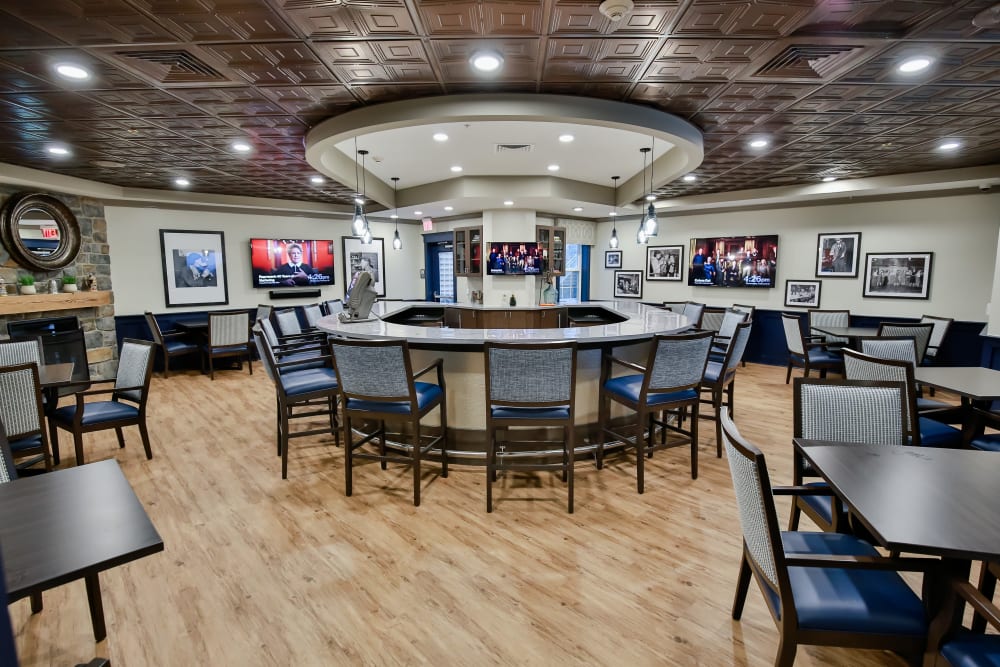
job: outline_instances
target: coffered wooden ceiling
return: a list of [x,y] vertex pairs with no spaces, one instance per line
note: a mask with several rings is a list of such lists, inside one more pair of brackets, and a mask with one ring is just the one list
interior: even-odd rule
[[[640,1],[622,23],[613,24],[598,12],[599,1],[355,0],[5,0],[0,5],[0,161],[128,187],[170,189],[173,176],[190,176],[193,191],[348,204],[351,191],[335,183],[310,186],[302,139],[311,126],[345,111],[387,101],[466,92],[536,92],[598,97],[656,107],[689,120],[705,133],[705,158],[695,183],[676,182],[660,188],[659,196],[702,194],[793,183],[812,183],[827,174],[850,178],[992,164],[1000,161],[1000,29],[975,28],[971,19],[995,0],[686,0]],[[480,47],[500,51],[506,60],[500,74],[486,80],[471,70],[468,57]],[[936,64],[921,74],[903,76],[894,68],[913,52],[933,55]],[[94,76],[82,83],[67,82],[51,69],[58,62],[76,62],[91,68]],[[44,150],[55,141],[71,146],[72,155],[56,160]],[[235,155],[229,144],[242,137],[254,145],[251,155]],[[756,135],[768,135],[772,147],[755,152],[746,145]],[[963,147],[950,154],[935,149],[944,138],[959,140]]]

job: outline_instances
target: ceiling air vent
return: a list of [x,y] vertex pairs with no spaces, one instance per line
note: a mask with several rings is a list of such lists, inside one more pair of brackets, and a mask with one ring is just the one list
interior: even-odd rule
[[526,153],[532,152],[534,147],[532,144],[506,143],[508,144],[496,144],[495,149],[496,153],[509,153],[511,152]]
[[187,51],[179,50],[146,50],[144,51],[134,51],[118,52],[118,56],[140,61],[148,67],[141,68],[148,73],[155,69],[155,76],[160,82],[165,84],[209,82],[227,80],[222,74]]
[[838,65],[843,58],[864,47],[845,45],[793,45],[786,48],[768,62],[756,72],[754,76],[771,77],[812,78],[824,78]]

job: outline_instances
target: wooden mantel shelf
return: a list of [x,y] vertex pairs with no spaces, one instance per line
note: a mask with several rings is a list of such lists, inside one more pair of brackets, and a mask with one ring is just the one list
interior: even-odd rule
[[112,291],[81,291],[74,293],[40,294],[34,295],[14,295],[0,296],[0,316],[6,315],[45,312],[74,309],[93,308],[112,303]]

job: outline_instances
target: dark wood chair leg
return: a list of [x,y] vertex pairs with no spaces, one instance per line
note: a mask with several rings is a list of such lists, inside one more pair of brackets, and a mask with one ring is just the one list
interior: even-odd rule
[[786,379],[784,383],[789,384],[792,371],[792,364],[791,360],[789,360],[787,368]]
[[794,641],[782,635],[779,641],[778,653],[775,660],[775,667],[793,667],[797,649],[797,645]]
[[164,379],[169,379],[169,356],[165,349],[163,353],[164,363]]
[[414,485],[413,498],[414,506],[420,506],[421,468],[421,453],[420,430],[419,417],[414,424],[414,434],[413,457],[413,481]]
[[635,449],[636,447],[637,469],[637,492],[641,494],[644,493],[644,460],[645,436],[644,427],[646,419],[646,414],[642,411],[637,412],[637,427]]
[[125,447],[125,443],[123,429],[122,427],[116,427],[115,430],[118,443],[120,449],[123,449]]
[[282,421],[280,429],[281,435],[281,439],[280,443],[282,464],[282,479],[287,479],[287,469],[289,442],[289,423],[288,416],[289,408],[286,406],[282,406],[281,413],[282,417]]
[[74,443],[76,463],[77,467],[85,463],[84,457],[82,435],[83,434],[74,432]]
[[440,404],[441,441],[440,439],[441,461],[442,465],[441,476],[446,479],[449,473],[448,466],[448,439],[447,418],[446,403],[443,398]]
[[147,460],[151,460],[153,456],[149,439],[147,427],[144,418],[138,423],[142,442],[145,452]]
[[737,585],[732,610],[732,618],[737,621],[741,618],[752,575],[752,571],[744,553],[741,559]]
[[691,454],[692,458],[691,465],[691,473],[692,479],[697,479],[698,473],[698,436],[699,406],[697,402],[691,406],[692,413],[691,416]]
[[30,594],[31,613],[34,614],[40,613],[43,609],[42,593],[39,592]]
[[575,442],[574,426],[571,424],[564,427],[564,438],[567,455],[567,467],[566,471],[567,481],[568,503],[568,513],[574,513],[574,476]]
[[351,427],[351,418],[345,414],[344,424],[345,448],[345,496],[352,496],[352,471],[353,467],[352,463],[353,441]]
[[487,480],[486,495],[487,512],[491,513],[493,509],[492,495],[496,461],[495,460],[495,429],[488,429],[486,436],[487,440],[486,465]]
[[[985,561],[981,563],[981,569],[978,588],[988,600],[992,600],[994,596],[997,582],[997,576],[990,570],[990,563]],[[971,628],[974,632],[981,634],[985,632],[987,625],[985,617],[979,614],[975,614],[972,621]]]
[[49,430],[49,440],[52,453],[52,461],[53,465],[59,465],[60,461],[60,456],[58,436],[58,428],[53,420],[50,419],[48,424]]
[[597,440],[596,455],[596,466],[598,470],[603,469],[603,458],[607,424],[608,414],[610,410],[610,400],[604,392],[600,392],[599,399],[599,414]]

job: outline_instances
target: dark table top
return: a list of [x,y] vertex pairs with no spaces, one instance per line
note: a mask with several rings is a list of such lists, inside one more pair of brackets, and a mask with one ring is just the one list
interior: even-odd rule
[[1000,399],[1000,371],[979,367],[958,367],[932,366],[930,367],[917,367],[915,371],[915,378],[919,383],[954,392],[966,397],[976,400],[991,400]]
[[40,383],[43,388],[51,388],[73,384],[73,372],[75,364],[72,361],[67,363],[44,364],[39,367],[39,373]]
[[174,327],[183,331],[202,331],[208,329],[208,317],[194,319],[181,321],[177,321],[174,323]]
[[883,546],[891,550],[973,560],[1000,558],[1000,459],[995,452],[880,445],[832,444],[828,442],[795,438],[795,445],[844,502],[866,526]]
[[115,460],[107,460],[64,470],[18,479],[0,486],[0,547],[5,568],[9,601],[81,578],[163,550],[163,542]]
[[833,336],[849,338],[876,336],[879,329],[871,327],[857,327],[853,326],[847,327],[835,327],[813,326],[811,331]]

